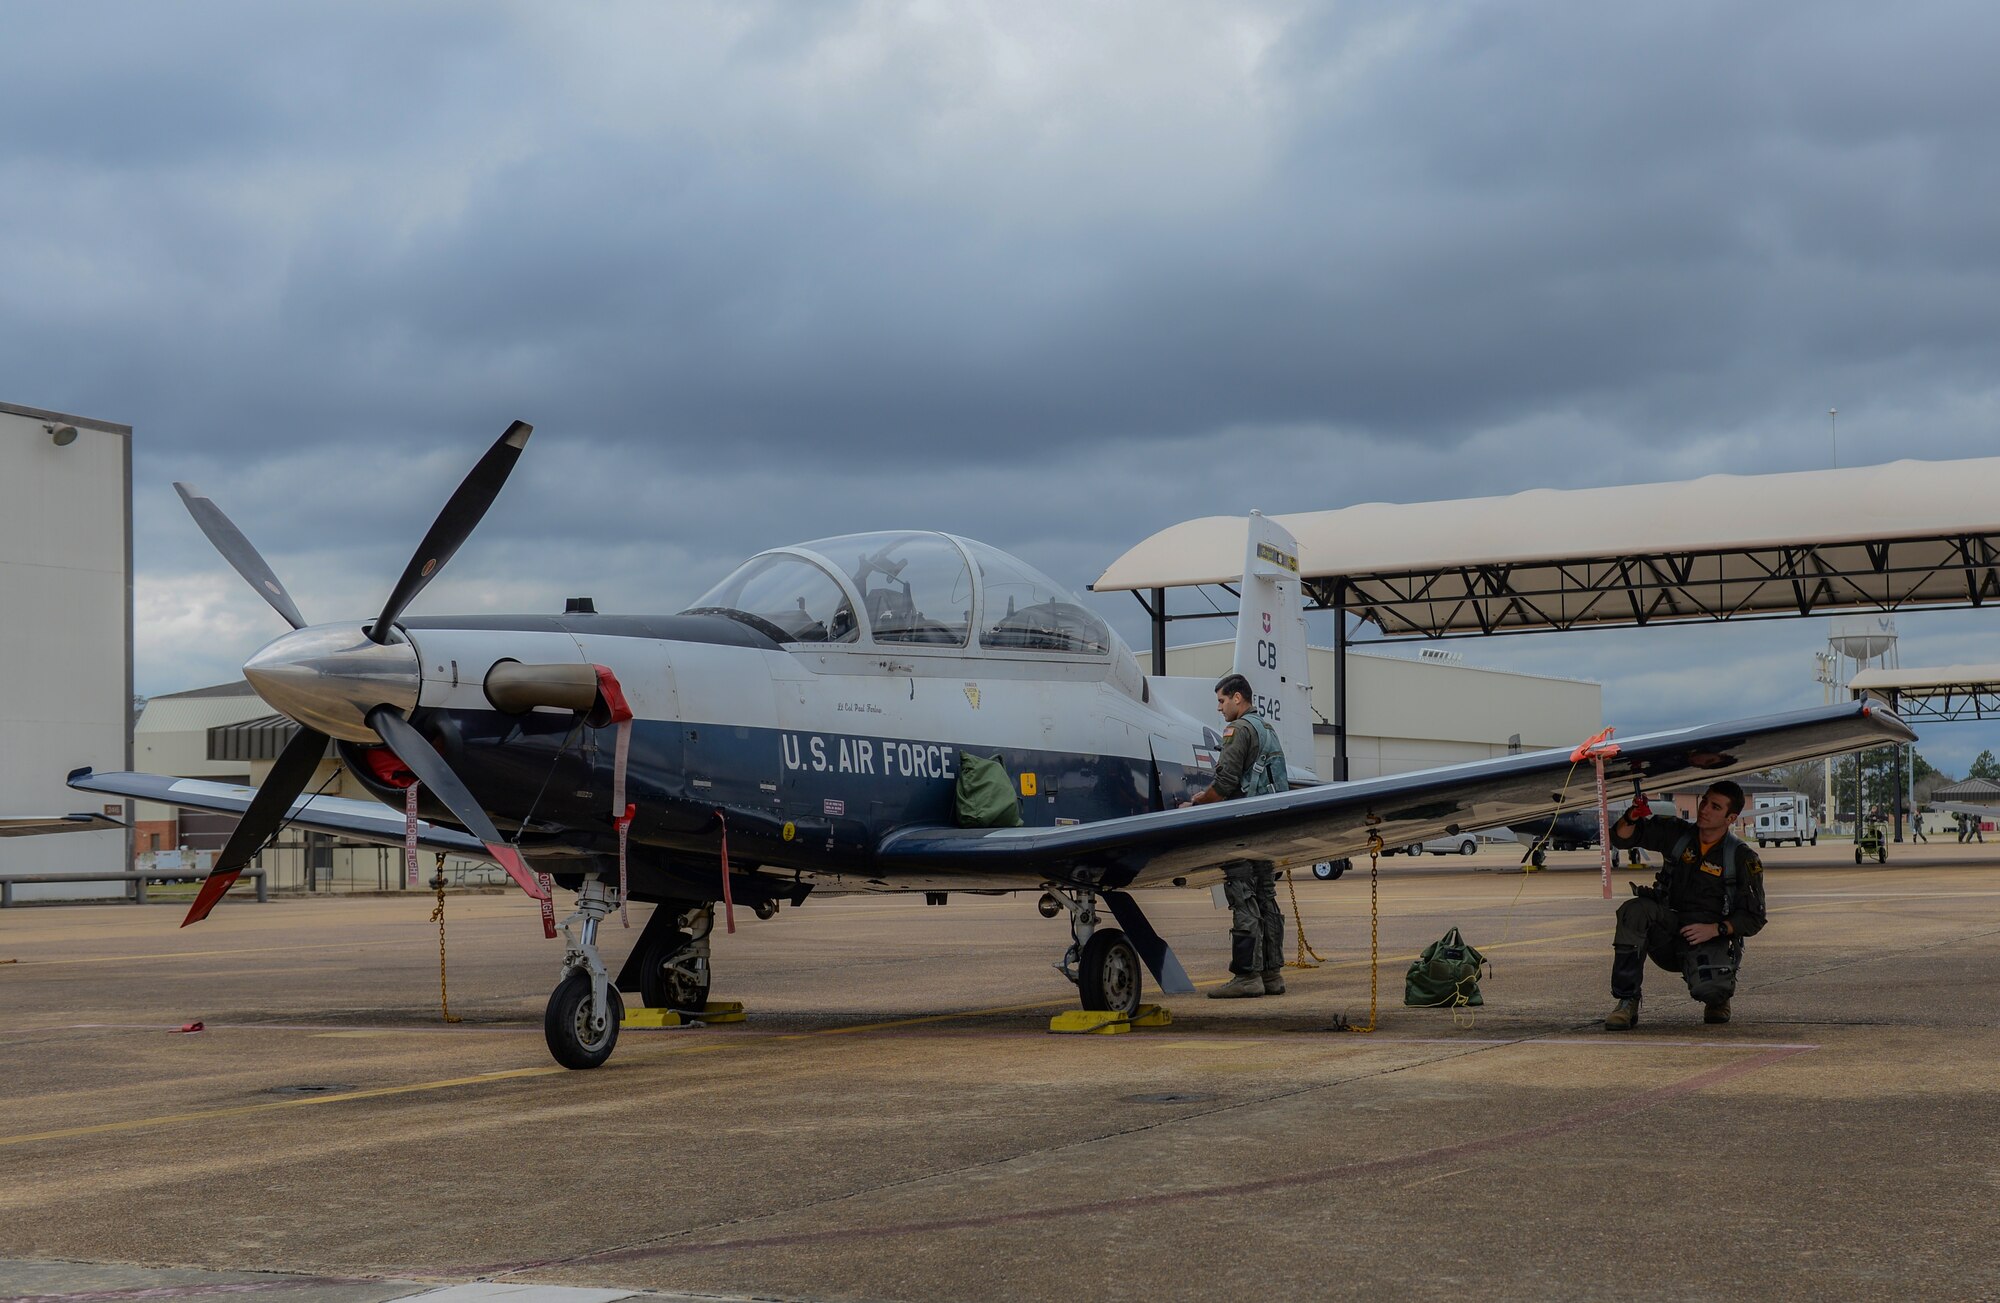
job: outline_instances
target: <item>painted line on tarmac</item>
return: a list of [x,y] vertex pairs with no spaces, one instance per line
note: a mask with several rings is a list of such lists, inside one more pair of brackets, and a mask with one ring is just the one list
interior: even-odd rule
[[1463,1142],[1374,1159],[1363,1159],[1271,1178],[1195,1189],[1101,1200],[1094,1203],[1065,1203],[1017,1211],[696,1243],[683,1243],[617,1250],[528,1263],[494,1265],[475,1272],[483,1278],[550,1267],[646,1261],[734,1251],[757,1251],[905,1235],[923,1235],[1072,1219],[1087,1215],[1117,1215],[1292,1190],[1344,1179],[1395,1173],[1521,1147],[1619,1119],[1755,1072],[1806,1051],[1799,1049],[1774,1049],[1544,1124]]
[[235,1106],[0,1137],[0,1147],[39,1142],[134,1131],[187,1122],[221,1120],[292,1109],[423,1092],[502,1081],[554,1075],[570,1071],[552,1063],[546,1066],[505,1070],[462,1077]]
[[209,957],[234,957],[258,954],[290,954],[304,951],[335,950],[348,951],[389,946],[403,946],[409,943],[403,939],[372,942],[330,943],[289,946],[166,952],[104,956],[77,956],[49,959],[25,959],[20,961],[23,967],[64,966],[85,964],[118,963]]
[[349,1286],[380,1287],[384,1281],[359,1278],[288,1276],[278,1280],[246,1282],[223,1282],[131,1287],[123,1289],[9,1296],[0,1303],[114,1303],[121,1300],[143,1300],[199,1297]]

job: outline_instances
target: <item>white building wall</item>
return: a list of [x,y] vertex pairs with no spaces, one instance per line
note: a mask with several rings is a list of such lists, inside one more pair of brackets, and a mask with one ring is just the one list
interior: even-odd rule
[[[102,797],[70,790],[64,780],[68,770],[85,765],[103,769],[128,767],[131,687],[130,428],[0,403],[0,814],[38,816],[107,807]],[[0,840],[0,874],[120,872],[129,864],[128,833],[108,830]],[[123,894],[122,883],[18,888],[17,900]],[[74,426],[78,436],[67,447],[54,444],[49,426]],[[111,806],[118,818],[128,817],[123,802]]]
[[[1517,735],[1520,750],[1575,746],[1601,729],[1601,685],[1587,681],[1521,674],[1402,655],[1350,649],[1347,661],[1349,778],[1361,779],[1508,754]],[[1218,678],[1232,668],[1233,643],[1211,642],[1168,649],[1169,674]],[[1332,718],[1333,653],[1317,646],[1307,653],[1316,720]],[[1323,779],[1334,773],[1331,726],[1315,728],[1316,763]]]
[[[244,682],[240,694],[224,696],[162,696],[149,699],[134,729],[134,768],[143,772],[189,778],[242,779],[252,768],[245,762],[212,761],[208,757],[208,729],[271,715],[272,709]],[[175,818],[175,808],[148,802],[136,802],[135,818],[142,822]]]

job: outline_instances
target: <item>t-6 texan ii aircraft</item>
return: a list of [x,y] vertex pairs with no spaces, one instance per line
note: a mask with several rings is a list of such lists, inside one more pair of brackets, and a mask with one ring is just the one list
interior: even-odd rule
[[[491,858],[542,905],[544,933],[554,938],[553,887],[576,896],[544,1028],[554,1058],[572,1068],[596,1067],[615,1047],[626,990],[652,1006],[700,1009],[708,994],[714,914],[743,904],[763,918],[815,895],[861,892],[1038,891],[1046,916],[1068,911],[1072,941],[1060,965],[1088,1008],[1135,1012],[1145,970],[1170,994],[1193,986],[1130,892],[1137,887],[1211,884],[1225,861],[1250,857],[1296,866],[1534,816],[1595,799],[1567,751],[1530,753],[1340,785],[1313,782],[1304,618],[1295,543],[1268,518],[1250,516],[1236,658],[1292,760],[1293,791],[1178,809],[1212,778],[1219,720],[1186,713],[1187,681],[1148,678],[1116,635],[1070,593],[1018,559],[965,538],[918,532],[862,534],[773,549],[750,559],[679,615],[406,617],[406,608],[464,541],[500,492],[531,431],[518,421],[488,451],[448,502],[373,621],[309,625],[261,556],[210,499],[178,485],[195,520],[230,563],[293,628],[246,662],[245,677],[300,728],[258,790],[147,774],[74,772],[75,788],[242,816],[186,920],[199,921],[284,824],[382,844],[404,844],[413,785],[415,842],[428,850]],[[1658,787],[1914,737],[1893,713],[1857,704],[1635,737],[1607,762],[1607,780]],[[961,769],[997,758],[1018,794],[1020,826],[961,827],[956,797]],[[600,955],[600,925],[629,899],[658,905],[615,978]],[[354,778],[379,801],[301,796],[331,741]]]

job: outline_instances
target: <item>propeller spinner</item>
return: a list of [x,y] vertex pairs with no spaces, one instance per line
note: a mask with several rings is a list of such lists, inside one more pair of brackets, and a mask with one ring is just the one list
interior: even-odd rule
[[204,919],[262,846],[282,826],[322,758],[330,737],[386,744],[532,897],[547,897],[516,851],[503,843],[490,818],[448,764],[405,716],[417,705],[421,676],[414,649],[395,632],[395,621],[471,534],[502,489],[533,428],[517,420],[484,454],[441,510],[375,621],[364,629],[350,624],[307,626],[292,598],[259,553],[215,504],[188,484],[175,485],[199,527],[236,571],[294,628],[252,656],[243,671],[261,697],[300,725],[228,840],[182,926]]

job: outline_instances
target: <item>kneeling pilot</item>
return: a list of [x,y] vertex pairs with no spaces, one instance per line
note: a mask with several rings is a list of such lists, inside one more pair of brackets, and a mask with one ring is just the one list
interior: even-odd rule
[[1765,926],[1766,912],[1761,860],[1727,829],[1746,801],[1741,786],[1723,780],[1707,788],[1692,822],[1668,816],[1653,816],[1642,798],[1624,813],[1612,830],[1612,846],[1622,849],[1637,847],[1662,853],[1664,862],[1652,887],[1633,886],[1634,896],[1617,910],[1611,985],[1616,1005],[1604,1021],[1607,1030],[1626,1030],[1637,1024],[1646,958],[1685,977],[1691,997],[1705,1004],[1705,1023],[1727,1023],[1744,941]]

